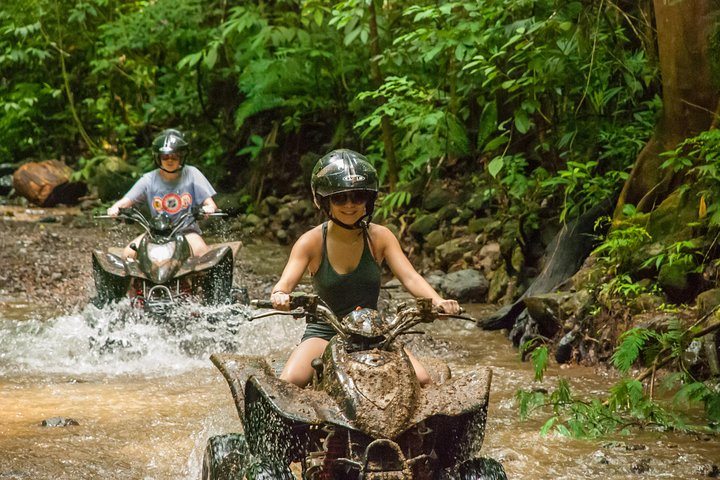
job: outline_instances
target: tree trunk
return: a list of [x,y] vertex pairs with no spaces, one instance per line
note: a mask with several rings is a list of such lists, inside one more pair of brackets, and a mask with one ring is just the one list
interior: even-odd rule
[[70,182],[72,170],[63,163],[56,160],[47,160],[39,163],[34,162],[26,163],[16,170],[13,176],[13,186],[18,194],[26,198],[31,202],[42,207],[52,207],[59,203],[68,204],[76,203],[79,197],[87,191],[84,184]]
[[[379,63],[379,56],[381,53],[379,42],[379,36],[377,24],[377,18],[374,0],[371,0],[369,6],[370,20],[369,18],[371,66],[371,76],[374,84],[378,87],[382,85],[384,80],[381,73]],[[398,173],[395,156],[392,132],[392,126],[389,118],[384,114],[381,119],[381,125],[385,156],[388,167],[388,172],[389,190],[394,192],[397,181]],[[381,99],[381,104],[385,104],[385,99]]]
[[654,0],[655,15],[657,28],[658,52],[662,81],[663,112],[653,136],[639,155],[621,193],[613,217],[620,218],[625,203],[636,205],[639,211],[650,211],[666,197],[682,179],[671,171],[659,168],[663,160],[659,153],[676,148],[678,143],[711,127],[719,98],[718,90],[712,79],[711,70],[710,40],[717,10],[712,0],[684,0],[680,1]]

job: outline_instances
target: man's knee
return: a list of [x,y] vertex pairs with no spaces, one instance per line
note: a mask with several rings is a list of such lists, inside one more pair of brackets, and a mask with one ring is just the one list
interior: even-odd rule
[[203,239],[199,234],[195,233],[186,234],[186,238],[194,256],[201,256],[208,252],[209,248]]

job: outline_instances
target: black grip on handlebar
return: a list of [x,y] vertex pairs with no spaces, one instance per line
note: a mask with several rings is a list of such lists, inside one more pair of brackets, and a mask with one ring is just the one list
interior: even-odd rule
[[267,300],[251,300],[250,304],[252,307],[259,308],[271,309],[274,308],[274,307],[271,301]]

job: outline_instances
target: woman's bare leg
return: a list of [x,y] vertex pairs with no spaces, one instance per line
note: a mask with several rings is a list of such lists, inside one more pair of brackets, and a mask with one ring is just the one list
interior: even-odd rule
[[300,343],[291,354],[284,367],[280,377],[281,379],[292,383],[303,388],[311,380],[313,373],[313,369],[311,363],[315,358],[321,357],[326,347],[329,342],[321,338],[313,337],[315,338],[309,338]]
[[418,359],[409,351],[406,348],[404,352],[408,355],[420,384],[423,385],[427,385],[431,383],[431,379],[426,369]]

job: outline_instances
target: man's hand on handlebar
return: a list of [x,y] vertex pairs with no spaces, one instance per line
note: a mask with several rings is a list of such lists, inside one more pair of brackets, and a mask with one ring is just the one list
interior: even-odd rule
[[107,215],[111,217],[117,217],[120,211],[119,207],[118,207],[114,205],[107,209]]

